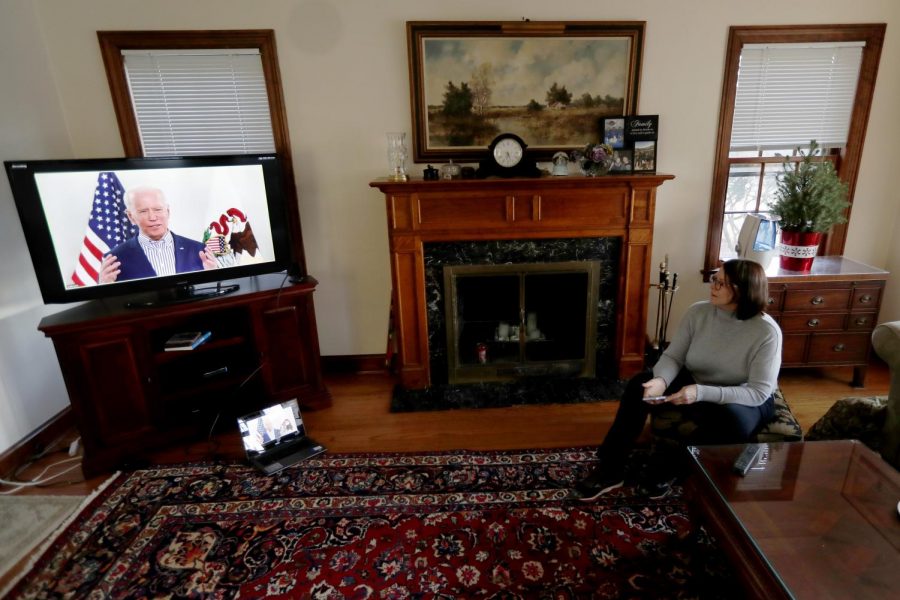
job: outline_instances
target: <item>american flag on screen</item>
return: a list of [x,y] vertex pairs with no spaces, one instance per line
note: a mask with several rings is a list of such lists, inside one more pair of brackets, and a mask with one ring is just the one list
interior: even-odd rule
[[226,249],[226,241],[224,236],[218,235],[212,235],[205,243],[207,249],[211,251],[215,254],[221,254],[225,253]]
[[100,266],[103,255],[119,244],[137,235],[139,229],[129,221],[125,213],[124,195],[125,190],[114,172],[101,172],[98,176],[92,207],[81,250],[71,279],[77,286],[89,286],[98,284]]

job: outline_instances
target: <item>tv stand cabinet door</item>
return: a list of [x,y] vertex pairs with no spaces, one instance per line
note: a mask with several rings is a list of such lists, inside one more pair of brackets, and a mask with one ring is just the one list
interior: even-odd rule
[[125,448],[132,448],[155,433],[148,404],[147,386],[153,381],[149,374],[142,372],[140,366],[148,363],[141,350],[145,345],[135,338],[137,334],[133,329],[126,328],[91,332],[57,338],[54,341],[75,416],[85,449],[85,472],[97,472],[116,464]]
[[266,302],[255,310],[255,322],[263,376],[268,393],[274,398],[281,400],[296,397],[300,405],[309,409],[322,408],[331,405],[331,398],[322,381],[318,339],[311,291],[284,295],[278,302]]

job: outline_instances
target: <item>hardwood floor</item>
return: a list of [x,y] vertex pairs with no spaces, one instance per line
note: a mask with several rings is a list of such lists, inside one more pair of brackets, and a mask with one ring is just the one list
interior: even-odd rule
[[[600,443],[614,417],[618,402],[524,406],[493,409],[475,409],[391,414],[388,409],[394,380],[387,374],[335,374],[326,376],[326,383],[333,396],[333,407],[303,413],[309,433],[333,452],[401,452],[454,449],[503,449],[592,445]],[[890,384],[888,367],[876,357],[872,359],[864,388],[850,388],[852,368],[808,369],[783,369],[779,382],[786,399],[805,432],[838,399],[849,396],[886,395]],[[212,441],[198,441],[177,445],[153,455],[153,459],[165,464],[213,458],[244,458],[235,429],[215,435]],[[110,473],[75,483],[64,482],[81,479],[77,470],[52,486],[23,488],[18,494],[88,494],[109,477]],[[47,465],[66,458],[69,444],[78,434],[72,430],[57,445],[58,449],[20,471],[19,480],[27,481]],[[226,430],[225,424],[220,423],[218,429]]]
[[[401,452],[454,449],[504,449],[593,445],[600,443],[613,420],[618,402],[609,402],[409,413],[390,413],[388,409],[394,381],[388,374],[336,374],[326,376],[326,383],[333,396],[333,406],[327,409],[302,413],[310,434],[334,452]],[[886,395],[890,384],[889,370],[881,360],[872,358],[864,388],[850,388],[852,368],[783,370],[779,381],[782,391],[805,433],[837,399],[849,396]],[[153,456],[160,464],[219,458],[241,460],[244,455],[235,429],[215,436],[211,441],[200,441],[174,446]],[[78,468],[48,486],[22,488],[18,494],[65,495],[88,495],[109,478],[111,472],[84,481]],[[69,445],[78,435],[71,430],[54,446],[58,449],[23,467],[17,475],[18,481],[27,481],[49,465],[68,458]],[[24,559],[16,569],[0,577],[0,587],[25,565]],[[70,462],[51,469],[44,477],[57,473],[75,463]],[[0,491],[11,489],[2,485]]]

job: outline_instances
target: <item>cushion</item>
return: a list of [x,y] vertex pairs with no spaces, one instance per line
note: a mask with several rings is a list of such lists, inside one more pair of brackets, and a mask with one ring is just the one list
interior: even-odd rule
[[775,409],[773,419],[760,430],[756,435],[756,441],[761,443],[768,442],[783,442],[800,441],[804,439],[803,433],[799,423],[793,414],[784,397],[780,389],[776,389],[774,395]]
[[[803,435],[800,425],[788,406],[780,389],[777,389],[774,394],[775,410],[773,420],[762,427],[755,436],[754,441],[759,443],[799,441],[803,439]],[[668,409],[663,409],[654,414],[651,420],[651,429],[654,436],[676,440],[682,439],[689,435],[697,426],[694,422],[684,418],[682,413],[676,410]]]
[[880,452],[883,446],[883,429],[887,412],[887,396],[877,396],[875,397],[849,397],[838,400],[809,430],[806,439],[813,440],[857,439],[876,452]]

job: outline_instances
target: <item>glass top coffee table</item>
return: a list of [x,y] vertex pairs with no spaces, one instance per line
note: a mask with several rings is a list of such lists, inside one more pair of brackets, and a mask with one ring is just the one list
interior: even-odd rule
[[689,447],[692,472],[687,482],[690,501],[699,511],[699,515],[734,564],[749,598],[877,598],[900,597],[900,474],[866,446],[854,440],[829,441],[763,444],[762,453],[745,477],[735,473],[732,466],[745,445]]

